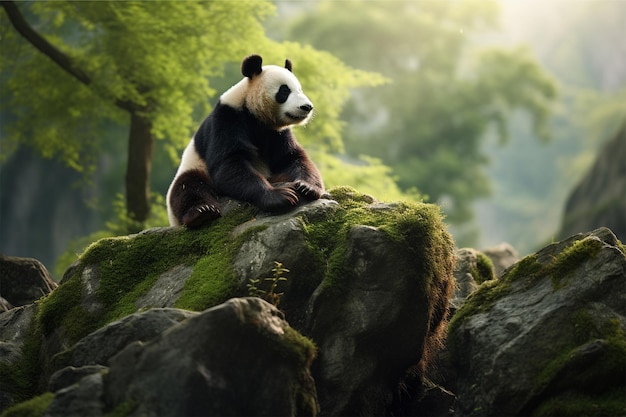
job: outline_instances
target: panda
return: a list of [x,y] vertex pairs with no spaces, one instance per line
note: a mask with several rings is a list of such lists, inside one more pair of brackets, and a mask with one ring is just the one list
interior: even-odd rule
[[242,60],[241,71],[244,78],[222,94],[213,110],[201,124],[183,153],[180,165],[168,190],[166,199],[170,226],[184,225],[190,228],[199,228],[221,216],[218,197],[227,197],[251,203],[264,211],[276,213],[288,211],[302,201],[316,200],[326,194],[320,172],[294,136],[290,127],[307,123],[312,115],[314,106],[303,92],[299,82],[292,72],[292,63],[286,59],[284,68],[273,65],[262,66],[262,56],[252,55]]

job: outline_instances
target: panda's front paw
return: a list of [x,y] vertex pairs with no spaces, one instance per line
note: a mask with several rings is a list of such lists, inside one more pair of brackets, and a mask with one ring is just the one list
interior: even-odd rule
[[182,223],[189,228],[199,228],[222,216],[219,207],[213,204],[201,204],[192,207],[182,216]]
[[322,197],[323,191],[317,187],[303,181],[295,181],[294,186],[299,195],[300,195],[308,200],[316,200]]
[[299,200],[298,194],[294,188],[292,183],[282,183],[280,184],[272,184],[275,186],[265,194],[263,200],[259,205],[262,210],[272,212],[277,212],[289,210],[298,204]]

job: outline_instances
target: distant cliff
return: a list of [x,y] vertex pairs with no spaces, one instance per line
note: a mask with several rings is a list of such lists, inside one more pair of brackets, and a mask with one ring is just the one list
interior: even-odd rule
[[618,131],[604,146],[599,153],[593,166],[571,193],[566,202],[561,229],[558,236],[564,238],[573,234],[595,229],[599,227],[609,227],[621,241],[626,241],[626,120]]

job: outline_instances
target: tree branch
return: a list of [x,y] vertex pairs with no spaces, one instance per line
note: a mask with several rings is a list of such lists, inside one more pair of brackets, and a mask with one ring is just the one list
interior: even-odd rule
[[91,81],[90,77],[81,69],[75,66],[70,57],[69,57],[50,43],[42,36],[33,29],[26,21],[16,5],[13,1],[2,1],[1,3],[7,14],[14,28],[29,42],[38,50],[47,56],[64,70],[85,85],[89,85]]

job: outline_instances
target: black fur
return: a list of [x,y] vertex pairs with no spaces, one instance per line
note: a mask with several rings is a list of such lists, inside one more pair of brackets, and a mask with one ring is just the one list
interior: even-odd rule
[[[269,128],[260,122],[245,108],[238,110],[218,102],[217,106],[200,127],[194,138],[196,149],[207,164],[216,193],[220,196],[227,196],[252,203],[263,210],[273,212],[286,210],[298,203],[300,197],[311,200],[320,198],[324,190],[320,173],[297,141],[291,129],[277,131]],[[262,166],[269,170],[269,179],[276,182],[273,186],[258,167]]]
[[177,178],[172,186],[170,197],[171,208],[181,223],[186,225],[191,228],[196,228],[208,223],[221,216],[218,203],[212,187],[210,178],[205,171],[197,170],[190,170],[182,174]]
[[251,55],[246,58],[242,61],[241,71],[244,76],[251,78],[261,73],[262,71],[262,57],[258,55]]

